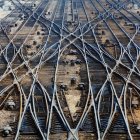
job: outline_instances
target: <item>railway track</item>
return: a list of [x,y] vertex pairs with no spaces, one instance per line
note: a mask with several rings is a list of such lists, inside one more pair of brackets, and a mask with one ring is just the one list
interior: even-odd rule
[[139,70],[140,50],[139,36],[140,28],[140,4],[137,0],[132,1],[128,0],[56,0],[49,1],[47,0],[29,1],[11,0],[15,7],[12,12],[0,21],[0,120],[0,139],[11,140],[53,140],[57,139],[64,140],[90,140],[95,139],[99,140],[124,139],[138,140],[140,137],[139,110],[140,112],[140,68]]

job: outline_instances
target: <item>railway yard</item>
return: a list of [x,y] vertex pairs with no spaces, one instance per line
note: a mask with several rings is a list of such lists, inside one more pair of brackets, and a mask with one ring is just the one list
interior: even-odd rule
[[140,0],[0,0],[0,140],[140,140]]

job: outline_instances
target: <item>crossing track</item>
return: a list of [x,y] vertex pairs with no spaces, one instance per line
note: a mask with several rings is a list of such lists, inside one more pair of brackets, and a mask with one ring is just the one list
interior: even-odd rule
[[[140,14],[140,2],[137,0],[50,0],[41,0],[36,5],[36,0],[29,0],[30,3],[26,2],[24,4],[19,0],[11,0],[14,7],[10,14],[0,20],[0,120],[5,113],[5,118],[0,123],[0,139],[3,139],[2,134],[5,125],[9,125],[12,129],[11,134],[3,138],[9,140],[42,140],[54,140],[58,139],[77,140],[90,139],[105,140],[118,139],[123,140],[125,139],[136,140],[140,139],[140,135],[138,131],[140,104]],[[68,83],[71,75],[76,77],[79,81],[85,84],[85,89],[81,93],[77,84],[75,89],[68,84],[68,91],[60,88],[62,83]],[[77,103],[74,107],[76,110],[73,116],[69,97],[72,91],[79,95]],[[7,109],[7,104],[10,100],[15,103],[15,109]],[[76,61],[78,64],[73,63],[70,58],[81,61]],[[139,9],[133,9],[135,4]],[[71,49],[75,54],[70,54]],[[138,103],[136,108],[134,102]],[[76,96],[72,94],[75,99]]]

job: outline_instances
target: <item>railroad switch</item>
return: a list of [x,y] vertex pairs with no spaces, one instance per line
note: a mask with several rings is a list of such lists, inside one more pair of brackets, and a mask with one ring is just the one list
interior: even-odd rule
[[13,110],[15,106],[15,102],[12,100],[10,100],[6,102],[6,108],[12,110]]
[[11,134],[12,130],[12,128],[8,125],[4,127],[2,133],[3,137],[6,137]]

